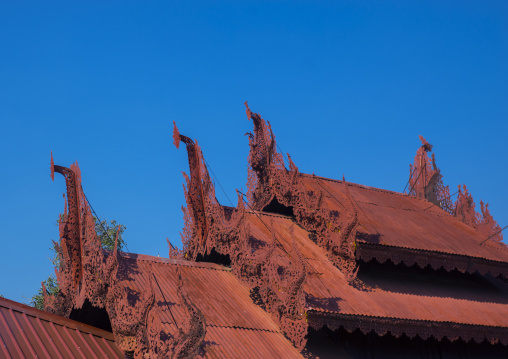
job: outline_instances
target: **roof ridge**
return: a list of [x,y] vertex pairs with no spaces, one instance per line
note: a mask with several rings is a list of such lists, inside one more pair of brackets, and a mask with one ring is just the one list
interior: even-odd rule
[[[381,192],[385,192],[398,195],[404,197],[409,198],[413,198],[418,200],[422,200],[422,199],[402,193],[390,190],[374,187],[369,186],[352,182],[334,179],[320,176],[303,173],[299,174],[305,177],[323,180],[332,182],[339,183],[347,182],[347,184],[353,186],[369,190],[377,191]],[[427,201],[425,200],[425,202],[429,202]]]
[[282,334],[284,333],[280,330],[275,330],[256,328],[251,328],[239,326],[220,325],[212,324],[207,324],[207,326],[211,327],[224,328],[235,329],[239,329],[255,331],[261,331],[265,332],[278,333]]
[[215,263],[207,262],[199,262],[184,260],[161,257],[157,257],[149,255],[143,254],[122,252],[118,252],[121,256],[127,259],[139,260],[144,261],[149,261],[157,263],[173,265],[179,265],[189,267],[208,269],[215,270],[230,272],[231,268],[220,265]]
[[[458,298],[447,296],[443,296],[421,295],[415,294],[400,292],[380,289],[384,292],[388,292],[393,294],[397,294],[407,296],[425,298],[452,299],[450,300],[469,302],[483,304],[483,303],[488,304],[490,304],[506,306],[508,305],[508,303],[503,303],[488,301],[482,301],[459,298]],[[378,288],[374,287],[373,291],[377,291],[375,290],[381,288]],[[508,323],[507,326],[505,327],[508,327]]]
[[418,209],[404,208],[392,206],[378,203],[364,201],[360,200],[356,200],[357,202],[367,204],[383,207],[390,208],[398,210],[408,211],[420,213],[427,213],[432,214],[439,217],[444,217],[448,218],[449,217],[457,220],[456,218],[443,211],[442,212],[444,213],[440,213],[435,211],[420,210]]
[[404,249],[417,251],[422,252],[438,253],[453,256],[471,258],[475,258],[483,260],[490,262],[494,262],[507,265],[508,263],[508,262],[499,260],[491,259],[484,257],[476,256],[465,254],[446,252],[437,250],[423,249],[411,247],[398,246],[386,244],[379,244],[366,242],[362,242],[370,246],[380,246],[384,248],[389,247],[396,249]]
[[414,319],[398,317],[380,316],[371,315],[365,314],[354,314],[337,312],[324,309],[325,310],[315,309],[308,309],[316,312],[336,314],[344,316],[359,317],[363,317],[384,319],[399,320],[404,320],[411,321],[419,323],[442,323],[459,324],[468,326],[472,326],[494,328],[508,328],[508,324],[505,326],[500,326],[480,324],[472,324],[454,321],[443,321],[423,319]]

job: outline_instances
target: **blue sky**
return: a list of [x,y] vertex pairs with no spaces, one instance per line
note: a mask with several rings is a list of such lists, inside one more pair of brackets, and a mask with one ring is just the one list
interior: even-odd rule
[[[422,134],[434,146],[437,162],[452,193],[458,184],[466,183],[476,201],[485,200],[501,226],[508,225],[508,159],[505,141],[508,130],[508,3],[504,1],[344,1],[170,2],[166,1],[32,2],[1,2],[0,8],[0,149],[4,156],[0,178],[0,272],[0,294],[19,302],[30,298],[53,270],[49,260],[51,239],[58,239],[56,219],[63,210],[64,179],[58,175],[52,183],[49,174],[50,150],[57,164],[68,166],[77,159],[82,171],[84,191],[101,218],[115,219],[126,226],[125,239],[131,252],[167,256],[166,236],[178,243],[183,224],[181,207],[184,203],[181,171],[188,171],[185,151],[172,146],[172,121],[176,121],[181,133],[198,140],[207,160],[229,197],[236,203],[235,188],[246,187],[248,140],[243,134],[252,129],[243,105],[247,99],[252,109],[271,122],[279,146],[291,155],[300,171],[333,178],[345,176],[349,181],[402,192]],[[228,205],[225,195],[217,187],[218,200]]]

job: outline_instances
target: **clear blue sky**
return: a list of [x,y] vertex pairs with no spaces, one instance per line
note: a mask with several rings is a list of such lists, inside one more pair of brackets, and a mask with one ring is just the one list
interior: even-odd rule
[[[51,239],[58,239],[56,219],[63,210],[64,179],[59,175],[51,182],[49,168],[51,150],[57,164],[68,166],[77,158],[81,168],[85,192],[100,216],[126,224],[125,238],[131,252],[167,256],[166,236],[177,243],[183,223],[180,207],[184,204],[181,171],[188,171],[185,149],[176,150],[171,139],[172,121],[176,121],[182,134],[198,139],[206,158],[230,198],[236,203],[235,188],[246,187],[248,141],[244,134],[253,128],[245,117],[244,101],[271,122],[280,147],[291,154],[300,171],[335,178],[345,175],[349,181],[402,192],[408,178],[409,167],[420,144],[417,135],[422,135],[434,146],[437,162],[452,193],[458,184],[467,183],[476,201],[485,200],[501,226],[508,225],[508,159],[506,145],[508,110],[508,1],[434,1],[327,1],[192,2],[144,1],[58,2],[1,2],[0,7],[0,149],[3,156],[0,178],[0,294],[20,302],[33,295],[53,270],[49,260]],[[219,188],[216,195],[222,203],[229,204]]]

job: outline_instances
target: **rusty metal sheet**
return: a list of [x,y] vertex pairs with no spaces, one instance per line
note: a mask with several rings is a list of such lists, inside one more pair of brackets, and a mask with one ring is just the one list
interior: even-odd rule
[[209,345],[205,347],[206,351],[206,357],[211,358],[251,358],[255,359],[260,358],[302,358],[300,352],[279,332],[272,332],[239,328],[217,327],[209,327],[207,333],[206,341],[220,345]]
[[183,278],[184,286],[190,300],[203,314],[206,319],[207,329],[201,356],[212,358],[302,358],[301,354],[284,336],[270,315],[252,301],[249,290],[231,272],[229,268],[210,263],[192,262],[141,255],[122,254],[119,263],[119,279],[135,293],[140,293],[150,286],[150,273],[156,277],[158,285],[154,288],[155,300],[164,329],[172,335],[178,333],[178,328],[185,323],[185,310],[180,303],[176,292],[178,283],[177,267]]
[[[504,327],[508,327],[508,287],[497,279],[501,286],[494,291],[480,288],[455,285],[436,285],[435,281],[401,281],[387,274],[384,278],[375,278],[367,290],[349,285],[344,275],[327,257],[323,249],[309,239],[308,232],[296,225],[293,231],[299,249],[307,260],[309,269],[307,279],[304,285],[309,310],[336,312],[344,314],[445,322]],[[295,223],[288,217],[257,212],[250,212],[248,218],[252,235],[258,239],[268,242],[271,238],[269,231],[263,223],[272,223],[277,239],[286,252],[290,251],[292,240],[288,230]]]
[[4,298],[0,298],[0,358],[67,358],[71,357],[82,358],[125,358],[124,354],[117,347],[112,333],[96,328],[62,317],[51,314]]
[[[369,187],[348,182],[350,193],[360,210],[358,211],[360,225],[357,231],[372,235],[372,240],[379,244],[424,250],[437,251],[446,253],[471,256],[496,261],[508,262],[508,249],[501,244],[492,241],[479,245],[486,239],[478,232],[426,200],[391,191]],[[302,175],[306,188],[311,191],[324,192],[324,205],[332,209],[341,210],[341,203],[346,203],[347,199],[346,188],[342,181],[328,179],[310,175]]]

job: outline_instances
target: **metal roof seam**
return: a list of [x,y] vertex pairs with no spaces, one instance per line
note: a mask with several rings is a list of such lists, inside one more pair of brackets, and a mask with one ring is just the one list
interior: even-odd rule
[[[102,357],[103,358],[109,358],[109,357],[100,345],[98,341],[96,344],[97,344],[96,346]],[[87,335],[91,337],[91,340],[95,341],[95,339],[91,333],[87,333],[89,334]]]
[[111,355],[113,356],[106,354],[107,359],[108,358],[113,358],[117,357],[117,355],[110,346],[106,339],[102,337],[98,340],[102,341],[105,346],[106,350],[107,350],[114,355]]
[[390,248],[393,249],[407,249],[423,253],[434,254],[444,254],[456,257],[456,258],[460,257],[469,258],[476,258],[484,260],[488,262],[495,262],[501,264],[508,264],[508,262],[500,261],[480,256],[476,256],[460,254],[441,251],[436,250],[422,249],[412,247],[398,246],[391,245],[385,244],[379,245],[367,242],[363,242],[370,246],[383,248],[384,249]]
[[7,345],[4,340],[1,334],[0,335],[0,344],[2,351],[4,354],[6,358],[10,358],[11,356],[7,348]]
[[293,220],[293,218],[292,216],[288,216],[276,213],[260,211],[250,210],[246,210],[246,213],[253,214],[259,214],[270,217],[283,218]]
[[408,208],[402,208],[383,204],[377,203],[358,200],[355,200],[359,203],[361,203],[375,206],[389,208],[397,210],[413,212],[418,213],[423,213],[433,215],[439,217],[444,217],[458,221],[461,223],[463,223],[455,217],[454,217],[450,215],[445,212],[441,213],[434,211],[426,211]]
[[211,327],[222,328],[236,329],[243,330],[257,331],[264,332],[277,333],[281,334],[284,333],[280,330],[276,331],[274,330],[255,328],[244,327],[238,326],[232,326],[222,325],[208,324],[207,326]]
[[97,328],[78,322],[70,320],[67,318],[60,317],[54,314],[47,312],[4,298],[0,298],[0,309],[3,308],[10,309],[14,312],[19,313],[28,313],[27,315],[31,317],[35,317],[48,322],[53,322],[60,323],[63,319],[65,322],[67,327],[79,330],[83,332],[89,332],[110,338],[112,338],[113,334],[104,330]]
[[[218,267],[212,267],[201,265],[194,265],[201,262],[193,262],[186,263],[183,261],[177,260],[181,263],[173,263],[163,261],[171,259],[169,258],[154,257],[154,259],[148,259],[142,258],[144,259],[133,258],[126,256],[122,256],[123,258],[136,261],[140,261],[145,262],[162,264],[194,268],[199,268],[213,270],[229,272],[231,271],[231,268],[222,266],[219,268],[220,265],[213,263],[202,262],[204,264],[214,264]],[[160,258],[160,260],[155,260],[155,258]]]
[[71,350],[67,344],[67,343],[63,338],[57,329],[55,325],[51,320],[49,323],[49,324],[52,329],[55,333],[57,337],[63,345],[64,348],[70,357],[74,356],[73,355]]
[[[363,189],[370,190],[382,193],[393,194],[401,196],[407,198],[414,198],[420,200],[419,198],[410,196],[406,194],[394,191],[368,186],[352,182],[348,182],[346,181],[348,185],[359,188]],[[342,183],[345,181],[340,180],[323,177],[309,174],[301,173],[303,176],[311,179],[315,179],[322,180],[335,183]],[[425,200],[425,202],[429,202],[427,201]]]
[[35,350],[32,345],[18,321],[14,313],[10,308],[9,310],[8,310],[16,327],[19,331],[20,332],[22,337],[25,342],[28,349],[33,357],[37,357],[37,355],[35,352]]
[[58,357],[63,359],[63,357],[59,350],[57,348],[54,342],[44,326],[39,317],[36,317],[36,320],[41,329],[45,336],[48,340],[53,350],[57,355]]
[[39,336],[35,331],[35,329],[31,323],[30,322],[26,314],[23,311],[22,316],[26,323],[33,337],[36,339],[37,343],[45,354],[46,354],[49,359],[50,355],[49,353],[42,342]]
[[8,324],[3,312],[3,311],[0,310],[0,321],[6,330],[9,337],[10,341],[14,346],[20,357],[23,357],[23,353],[16,339],[12,330]]
[[336,316],[342,316],[355,317],[361,320],[361,318],[369,319],[373,318],[380,319],[387,319],[397,321],[403,320],[405,321],[422,324],[426,323],[429,324],[435,323],[456,325],[457,324],[467,326],[476,327],[495,328],[504,329],[508,328],[508,326],[498,326],[479,324],[473,324],[447,321],[427,320],[404,318],[388,317],[368,315],[366,314],[359,315],[355,314],[349,314],[341,313],[320,309],[313,309],[311,310],[316,312],[333,314]]
[[86,355],[73,337],[71,333],[69,331],[67,327],[63,326],[63,329],[67,336],[75,347],[80,355],[82,356],[82,358],[86,359]]
[[76,333],[77,335],[82,341],[85,345],[85,346],[90,352],[94,357],[94,358],[98,358],[98,357],[95,353],[93,349],[92,349],[90,345],[87,341],[83,336],[81,332],[82,331],[76,330]]

